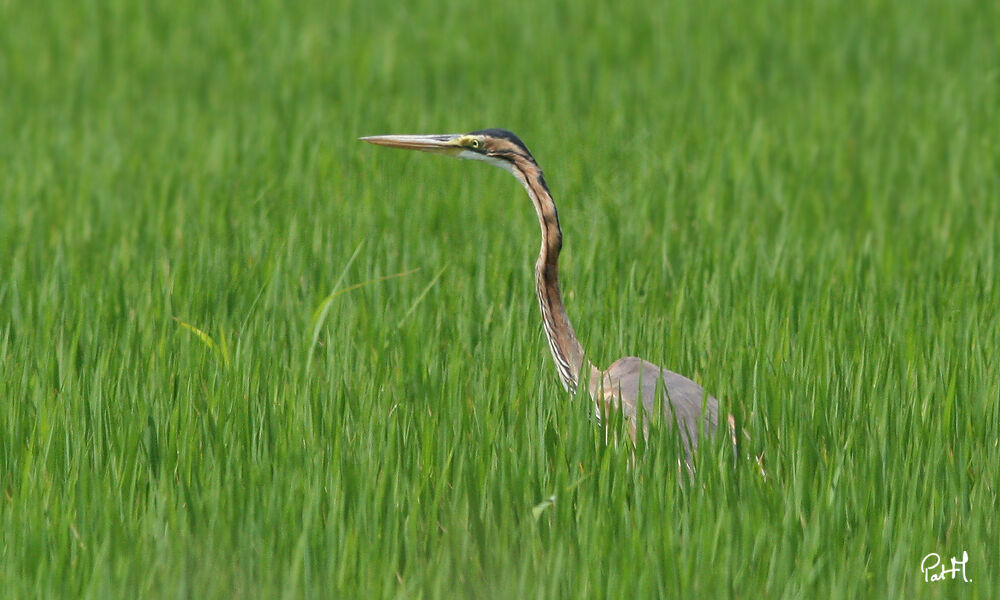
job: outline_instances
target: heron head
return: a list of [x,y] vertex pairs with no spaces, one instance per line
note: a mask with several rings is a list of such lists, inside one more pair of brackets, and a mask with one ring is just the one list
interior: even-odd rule
[[521,140],[514,133],[501,129],[485,129],[462,134],[406,135],[386,135],[362,137],[361,140],[374,144],[389,147],[420,151],[451,156],[456,158],[483,161],[511,171],[515,162],[519,160],[526,160],[534,164],[533,157]]

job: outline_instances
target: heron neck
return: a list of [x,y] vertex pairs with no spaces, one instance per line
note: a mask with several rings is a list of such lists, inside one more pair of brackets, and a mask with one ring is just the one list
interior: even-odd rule
[[535,266],[536,292],[542,316],[544,329],[557,371],[565,389],[571,393],[576,391],[580,373],[585,360],[583,348],[577,338],[562,301],[558,278],[558,260],[562,247],[562,233],[555,204],[548,189],[541,171],[536,165],[527,161],[518,161],[512,171],[525,188],[535,208],[541,229],[541,247]]

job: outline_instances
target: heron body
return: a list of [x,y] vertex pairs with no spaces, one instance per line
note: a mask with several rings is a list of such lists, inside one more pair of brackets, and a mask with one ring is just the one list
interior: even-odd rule
[[[641,421],[644,435],[648,433],[649,423],[659,410],[665,424],[676,427],[688,455],[695,449],[699,440],[715,435],[718,417],[718,401],[691,379],[635,357],[624,357],[601,371],[587,360],[563,304],[558,277],[558,260],[563,244],[557,209],[540,167],[522,141],[511,132],[500,129],[487,129],[464,134],[426,135],[391,135],[362,137],[364,141],[383,146],[422,151],[486,162],[510,172],[524,187],[536,211],[541,231],[541,246],[535,266],[536,292],[548,345],[559,377],[565,389],[572,394],[576,391],[582,377],[595,403],[598,418],[611,411],[620,411],[629,425],[634,440]],[[733,422],[729,416],[731,431]]]

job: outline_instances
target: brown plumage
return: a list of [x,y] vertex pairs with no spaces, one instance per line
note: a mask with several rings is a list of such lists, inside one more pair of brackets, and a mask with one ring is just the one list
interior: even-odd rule
[[[521,182],[534,206],[541,230],[541,246],[535,266],[536,291],[545,333],[558,375],[566,390],[574,393],[583,375],[599,418],[610,410],[619,410],[630,425],[633,440],[640,420],[644,423],[644,435],[660,404],[664,423],[676,425],[688,456],[697,447],[699,439],[715,435],[718,417],[718,401],[690,379],[635,357],[621,358],[603,372],[587,361],[562,302],[558,278],[558,260],[562,247],[562,235],[557,210],[540,168],[527,148],[516,135],[506,130],[488,129],[464,134],[371,136],[360,139],[378,145],[443,154],[459,158],[484,161],[506,170]],[[735,445],[734,420],[729,416],[729,428]],[[640,407],[646,412],[640,417]]]

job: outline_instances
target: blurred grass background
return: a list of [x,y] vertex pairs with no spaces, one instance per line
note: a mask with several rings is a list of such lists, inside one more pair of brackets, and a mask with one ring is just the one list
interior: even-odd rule
[[[997,468],[1000,458],[1000,237],[998,4],[971,2],[550,3],[142,2],[0,2],[0,588],[4,597],[832,597],[991,597],[1000,586]],[[565,237],[562,278],[575,330],[598,365],[633,353],[697,379],[742,421],[769,474],[764,480],[748,458],[734,470],[720,447],[685,485],[669,445],[654,437],[630,467],[631,451],[604,444],[583,400],[562,393],[545,345],[530,282],[538,225],[520,186],[496,169],[362,146],[360,134],[464,132],[486,126],[517,131],[541,163],[560,208]],[[928,552],[957,557],[965,549],[971,582],[924,583],[919,563]],[[333,290],[369,283],[331,299],[314,343],[314,313]]]

